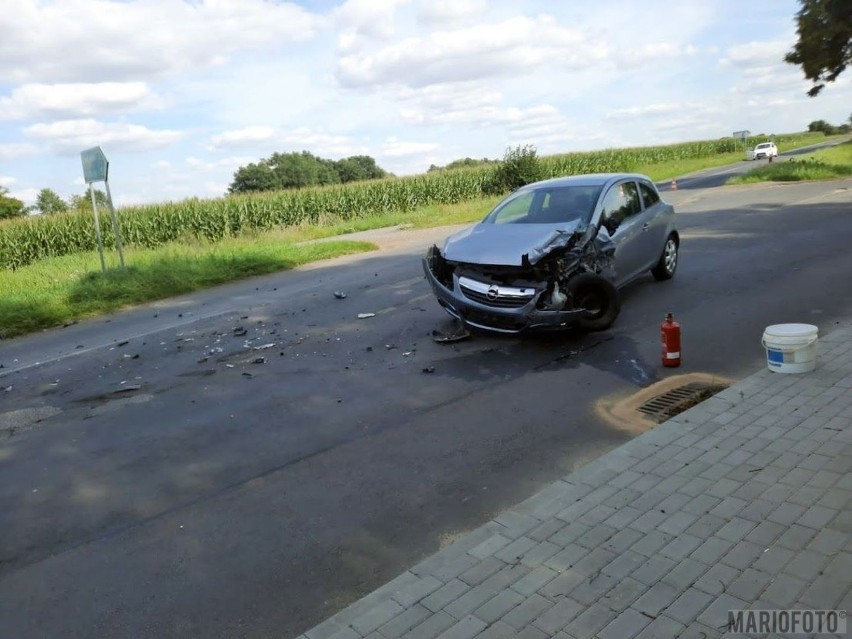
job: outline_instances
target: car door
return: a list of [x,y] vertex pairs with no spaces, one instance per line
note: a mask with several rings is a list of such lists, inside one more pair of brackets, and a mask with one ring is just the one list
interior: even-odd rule
[[642,270],[644,263],[644,253],[642,245],[641,202],[636,181],[626,179],[611,186],[602,200],[601,225],[607,230],[615,245],[615,257],[616,285],[620,286],[634,277]]
[[640,215],[642,237],[641,239],[644,269],[639,270],[651,269],[658,261],[664,246],[667,235],[668,223],[666,216],[666,206],[661,201],[659,195],[653,186],[642,179],[637,182],[642,200],[643,209]]

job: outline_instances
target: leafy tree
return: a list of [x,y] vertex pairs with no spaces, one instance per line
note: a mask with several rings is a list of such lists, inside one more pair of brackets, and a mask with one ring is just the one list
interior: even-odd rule
[[374,158],[364,155],[359,155],[346,158],[338,162],[338,167],[341,161],[351,164],[359,165],[362,177],[358,179],[380,179],[388,176],[387,172],[378,166]]
[[238,168],[234,175],[234,179],[229,188],[229,193],[235,193],[271,190],[279,188],[279,180],[269,165],[263,162],[255,164],[250,164],[246,166]]
[[499,161],[485,158],[478,160],[468,157],[456,160],[455,160],[443,167],[431,165],[427,171],[430,172],[441,170],[448,170],[480,166],[492,164],[495,164]]
[[306,151],[299,153],[274,153],[267,161],[278,179],[278,188],[302,188],[317,185],[331,184],[339,182],[339,177],[332,161],[319,158]]
[[4,187],[0,187],[0,219],[7,219],[22,216],[26,214],[26,207],[22,201],[12,197],[8,196],[9,191]]
[[541,179],[543,174],[543,170],[535,148],[532,144],[507,149],[502,162],[498,166],[487,189],[490,193],[497,194],[504,193]]
[[800,0],[801,9],[796,15],[798,40],[791,51],[786,54],[785,61],[802,67],[805,77],[814,83],[807,95],[812,97],[817,96],[828,82],[833,82],[846,68],[852,61],[852,3],[848,0]]
[[363,167],[351,158],[348,158],[337,161],[335,167],[341,183],[345,183],[368,179]]
[[344,183],[361,180],[377,179],[386,177],[387,173],[377,165],[375,159],[369,156],[352,156],[340,160],[335,163],[335,167],[339,177],[340,182]]
[[808,132],[821,132],[827,135],[831,135],[836,132],[836,128],[824,120],[819,120],[813,121],[808,125]]
[[[69,208],[73,210],[92,212],[91,196],[90,196],[88,190],[82,195],[72,195],[69,199]],[[106,209],[108,206],[108,200],[105,192],[98,189],[94,189],[95,200],[99,211]]]
[[337,161],[317,157],[307,151],[300,152],[274,153],[268,158],[261,159],[258,163],[239,168],[234,175],[234,179],[228,190],[232,193],[293,188],[303,188],[308,186],[334,184],[385,177],[387,173],[377,165],[375,160],[369,156],[353,156]]
[[48,188],[43,188],[39,193],[36,200],[36,204],[35,208],[43,214],[49,214],[66,211],[69,207],[63,199],[55,192]]

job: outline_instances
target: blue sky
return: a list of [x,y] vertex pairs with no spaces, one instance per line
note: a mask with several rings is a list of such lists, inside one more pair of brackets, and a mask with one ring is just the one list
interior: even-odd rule
[[45,186],[65,197],[84,192],[79,152],[100,144],[110,161],[110,188],[118,204],[221,196],[238,167],[276,152],[305,150],[330,159],[365,153],[396,174],[410,174],[463,157],[500,157],[508,146],[533,143],[541,154],[723,137],[741,129],[770,134],[803,130],[816,118],[843,124],[852,112],[852,71],[813,99],[800,70],[781,61],[795,41],[796,0],[565,1],[549,0],[371,0],[280,2],[257,0],[14,0],[0,12],[0,185],[30,204]]

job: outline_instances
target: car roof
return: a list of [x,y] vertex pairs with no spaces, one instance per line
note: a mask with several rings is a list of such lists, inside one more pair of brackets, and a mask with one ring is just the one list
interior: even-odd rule
[[523,189],[534,190],[543,187],[578,186],[602,186],[613,181],[630,178],[643,180],[648,182],[652,182],[647,176],[639,174],[627,173],[597,173],[595,174],[588,174],[576,175],[554,178],[529,184],[523,187]]

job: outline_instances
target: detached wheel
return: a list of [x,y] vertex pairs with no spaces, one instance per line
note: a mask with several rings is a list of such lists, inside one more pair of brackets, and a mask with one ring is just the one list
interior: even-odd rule
[[599,331],[607,329],[614,323],[620,312],[620,297],[614,285],[607,279],[599,275],[591,273],[581,273],[570,280],[566,286],[572,297],[574,308],[583,310],[576,322],[577,327],[586,331]]
[[678,253],[679,247],[677,239],[674,235],[670,235],[667,239],[662,253],[656,266],[651,269],[651,273],[656,280],[661,281],[670,279],[674,276],[678,262]]

